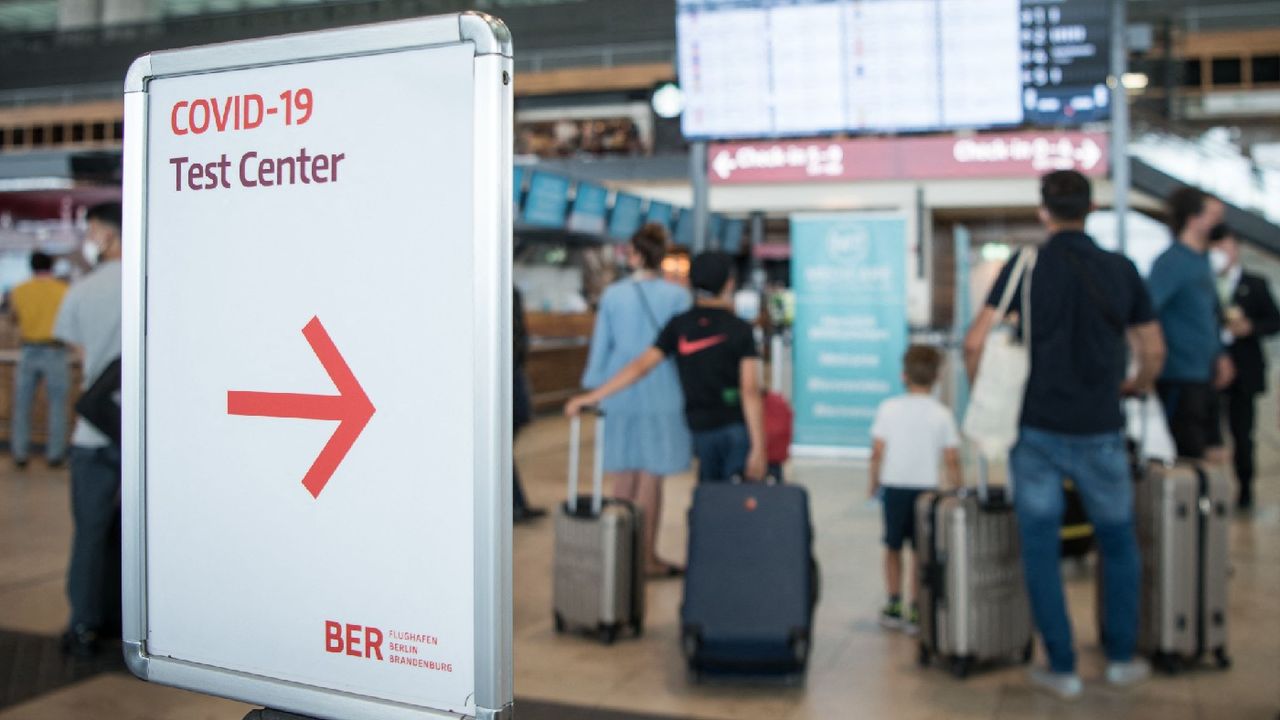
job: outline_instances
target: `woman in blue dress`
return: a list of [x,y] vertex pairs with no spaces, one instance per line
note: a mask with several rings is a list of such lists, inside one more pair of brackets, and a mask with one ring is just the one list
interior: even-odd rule
[[[604,469],[612,485],[614,497],[631,501],[643,512],[646,571],[650,576],[669,577],[681,575],[681,569],[657,558],[656,538],[660,520],[663,477],[687,470],[691,462],[692,440],[683,415],[684,400],[675,366],[669,359],[637,384],[605,400],[603,409],[606,414],[604,445]],[[635,234],[630,242],[628,263],[634,274],[610,286],[601,297],[583,385],[590,389],[600,385],[652,345],[661,330],[673,316],[688,310],[692,300],[687,290],[661,278],[661,265],[668,248],[668,233],[662,225],[648,224]]]

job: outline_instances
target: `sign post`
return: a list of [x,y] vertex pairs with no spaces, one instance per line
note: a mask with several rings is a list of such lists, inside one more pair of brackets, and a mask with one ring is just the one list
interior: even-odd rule
[[157,53],[136,60],[126,80],[123,455],[125,646],[130,669],[142,679],[319,718],[510,718],[512,711],[511,584],[511,40],[503,23],[480,13],[461,14]]

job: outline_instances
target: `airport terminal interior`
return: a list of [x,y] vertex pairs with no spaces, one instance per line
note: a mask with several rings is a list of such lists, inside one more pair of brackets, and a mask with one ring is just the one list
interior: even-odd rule
[[[0,0],[0,720],[333,720],[473,716],[481,720],[942,720],[1277,720],[1280,716],[1280,224],[1280,4],[1272,0]],[[1086,517],[1064,520],[1059,559],[1083,690],[1050,658],[1038,626],[1048,615],[1043,584],[1023,581],[1027,501],[1007,460],[1013,441],[982,425],[983,414],[1049,401],[1079,411],[1083,396],[1120,400],[1121,369],[1079,348],[1131,348],[1129,380],[1169,413],[1128,400],[1124,444],[1102,408],[1053,437],[1113,440],[1069,456],[1077,469],[1125,454],[1142,572],[1140,659],[1121,682],[1102,642],[1103,532]],[[610,411],[614,458],[682,457],[662,483],[655,555],[670,566],[644,573],[640,515],[615,504],[566,503],[570,463],[592,483],[598,424],[585,416],[575,457],[567,409],[649,347],[676,359]],[[1065,291],[1045,299],[1058,321],[1031,330],[1073,350],[1053,357],[1022,352],[1015,321],[979,337],[991,288],[1040,249],[1033,277]],[[151,583],[125,593],[125,628],[82,625],[87,564],[117,560],[109,542],[73,548],[73,536],[96,521],[148,532],[125,542],[124,568]],[[756,473],[748,428],[762,424],[775,485],[751,485],[740,510],[768,527],[756,538],[690,521],[716,502],[706,486]],[[922,624],[884,586],[885,536],[905,521],[938,555],[905,571],[927,587]],[[901,468],[941,478],[952,449],[966,491],[916,524]],[[965,353],[997,353],[1001,329],[1030,368],[1031,390],[967,376]],[[932,396],[930,420],[882,420],[906,390]],[[807,494],[810,535],[766,499]],[[1237,489],[1248,464],[1235,455],[1253,423],[1253,497]],[[434,656],[461,636],[475,677]],[[503,571],[506,488],[515,488],[508,588]],[[272,699],[316,709],[306,715],[250,715]],[[1096,263],[1084,274],[1054,253],[1071,241]],[[1084,237],[1133,263],[1119,280]],[[564,617],[586,607],[605,633],[581,633]],[[736,629],[708,641],[691,608]],[[884,439],[893,432],[926,448],[909,462]],[[782,550],[792,535],[812,544],[812,567]],[[434,630],[393,636],[377,613]],[[141,680],[125,658],[164,647]],[[605,627],[642,606],[643,633]],[[503,467],[507,423],[514,423],[514,486]],[[769,634],[789,602],[805,624]],[[307,612],[327,612],[322,654],[318,621],[290,636]],[[715,478],[719,442],[742,462]],[[380,666],[382,642],[415,670]],[[640,599],[626,592],[631,571],[648,576]],[[440,566],[472,577],[462,594]],[[339,513],[340,501],[370,511],[357,520]],[[1126,332],[1106,309],[1126,301]],[[328,575],[326,551],[352,562]],[[513,369],[496,351],[514,337]],[[304,559],[274,565],[286,544]],[[482,704],[514,698],[514,715]],[[166,547],[155,527],[186,535]],[[729,359],[713,372],[693,358]],[[974,498],[981,476],[997,494]]]

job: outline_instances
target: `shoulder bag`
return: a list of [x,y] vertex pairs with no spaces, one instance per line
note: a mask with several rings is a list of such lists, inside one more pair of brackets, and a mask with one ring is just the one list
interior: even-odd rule
[[[1011,271],[996,315],[997,323],[985,340],[983,351],[962,426],[963,433],[988,460],[1003,459],[1018,440],[1020,419],[1030,367],[1031,319],[1031,282],[1036,259],[1036,250],[1028,248],[1020,252]],[[1020,283],[1022,287],[1020,317],[1022,330],[1021,339],[1005,321],[1014,294]]]

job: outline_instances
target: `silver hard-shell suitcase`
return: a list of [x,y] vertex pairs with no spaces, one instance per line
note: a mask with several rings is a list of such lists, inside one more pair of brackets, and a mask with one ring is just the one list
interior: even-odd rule
[[1016,520],[1009,496],[1003,488],[986,488],[984,467],[982,485],[979,490],[963,489],[957,492],[926,493],[918,499],[916,509],[916,545],[917,571],[921,573],[919,663],[927,667],[936,657],[946,662],[954,676],[963,679],[979,664],[1011,661],[1030,662],[1033,648],[1030,609],[1024,583]]
[[638,636],[643,630],[644,584],[642,545],[643,522],[640,511],[628,502],[603,498],[603,446],[604,416],[599,413],[596,428],[596,442],[593,465],[593,490],[590,496],[578,496],[579,458],[581,426],[580,417],[572,418],[569,454],[569,485],[567,501],[558,509],[555,519],[553,598],[555,630],[560,633],[570,629],[596,632],[606,644],[612,643],[625,627]]
[[[1219,667],[1229,668],[1227,611],[1229,567],[1229,524],[1230,482],[1223,475],[1192,463],[1180,462],[1170,467],[1153,463],[1143,468],[1135,489],[1135,522],[1142,563],[1142,577],[1138,652],[1151,657],[1156,668],[1172,674],[1211,654]],[[1099,627],[1102,627],[1103,600],[1099,581]]]

